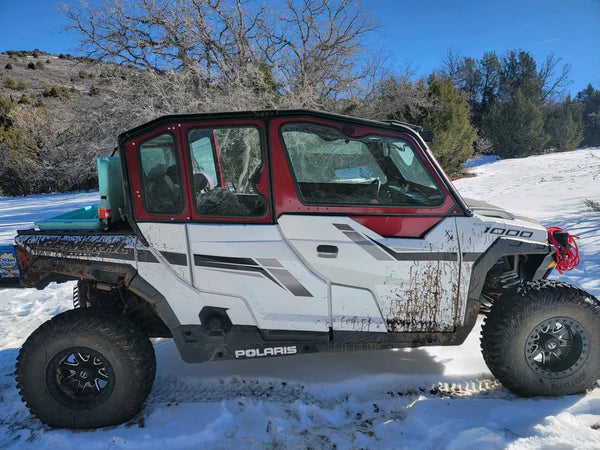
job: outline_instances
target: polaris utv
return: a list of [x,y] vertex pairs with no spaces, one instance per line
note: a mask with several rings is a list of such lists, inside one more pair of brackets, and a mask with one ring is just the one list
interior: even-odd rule
[[314,111],[290,110],[166,116],[119,135],[117,156],[99,158],[100,203],[36,224],[38,229],[19,231],[13,246],[4,249],[2,260],[3,284],[42,289],[50,283],[77,280],[73,308],[42,324],[23,345],[17,361],[17,386],[30,411],[49,426],[76,428],[100,427],[124,422],[140,411],[154,381],[155,359],[150,337],[173,338],[184,361],[192,363],[222,360],[290,356],[307,353],[461,344],[472,329],[481,310],[486,314],[481,341],[482,353],[492,373],[510,390],[522,396],[574,394],[590,388],[600,376],[600,303],[592,295],[565,283],[545,280],[554,268],[573,255],[573,238],[561,230],[547,230],[536,221],[460,196],[427,147],[420,129],[403,123],[374,121]]

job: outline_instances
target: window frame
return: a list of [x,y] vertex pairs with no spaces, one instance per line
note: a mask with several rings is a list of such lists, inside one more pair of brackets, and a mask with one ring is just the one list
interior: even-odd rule
[[[188,123],[182,124],[181,130],[185,156],[188,165],[189,190],[190,194],[192,222],[200,222],[243,223],[272,223],[272,187],[269,164],[268,140],[266,134],[264,122],[260,119],[239,119],[212,121],[192,121]],[[256,194],[262,198],[266,206],[264,215],[259,216],[226,215],[212,216],[201,215],[197,210],[192,184],[193,174],[190,135],[191,131],[198,129],[216,130],[221,129],[231,129],[234,128],[254,128],[258,133],[261,159],[261,163],[256,172],[261,174],[260,182],[255,185]],[[223,188],[224,177],[219,143],[211,139],[211,143],[214,144],[213,151],[219,178],[218,182]],[[258,185],[264,185],[261,189]]]
[[[447,202],[450,196],[445,187],[440,181],[436,173],[431,169],[421,153],[420,149],[412,139],[407,135],[399,131],[395,133],[388,130],[379,130],[369,127],[370,132],[351,137],[356,139],[372,137],[388,137],[397,138],[407,143],[413,152],[415,158],[417,158],[426,172],[430,174],[432,180],[435,186],[441,195],[440,203],[436,205],[423,205],[379,204],[357,203],[343,203],[327,202],[317,203],[306,201],[304,197],[294,169],[290,154],[285,142],[283,135],[283,129],[285,125],[293,124],[314,125],[335,128],[347,135],[344,131],[345,124],[341,122],[315,120],[310,118],[305,118],[300,117],[282,121],[277,127],[277,134],[281,148],[285,157],[297,197],[301,204],[308,207],[321,208],[365,208],[370,210],[385,209],[401,210],[406,209],[426,209],[437,210],[443,207]],[[381,213],[372,213],[380,216]]]
[[[141,140],[135,141],[136,151],[135,149],[136,161],[138,167],[137,174],[139,178],[139,184],[142,195],[142,202],[144,213],[147,215],[158,218],[172,218],[179,217],[185,214],[187,208],[186,181],[184,177],[184,173],[183,162],[181,156],[180,146],[178,142],[178,136],[169,129],[165,130],[157,130],[157,132],[148,136],[144,136]],[[183,205],[181,210],[175,213],[159,213],[151,212],[148,207],[147,200],[146,182],[141,157],[142,147],[145,143],[164,135],[168,135],[173,139],[175,157],[177,170],[181,183],[180,190],[183,201]]]

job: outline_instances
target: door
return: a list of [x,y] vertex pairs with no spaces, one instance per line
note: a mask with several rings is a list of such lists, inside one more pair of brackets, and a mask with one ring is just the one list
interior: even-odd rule
[[456,205],[444,184],[435,174],[432,167],[414,139],[409,135],[342,122],[303,117],[274,120],[271,125],[273,176],[277,221],[284,237],[303,261],[315,272],[327,280],[331,287],[331,322],[334,330],[412,332],[453,331],[463,311],[466,292],[461,292],[460,281],[461,256],[453,211]]
[[281,340],[285,339],[324,340],[328,338],[328,306],[327,285],[324,280],[307,269],[283,238],[279,228],[272,221],[268,163],[266,155],[264,128],[262,121],[247,119],[222,122],[211,121],[183,124],[181,130],[190,167],[192,219],[187,226],[189,252],[192,263],[191,284],[200,291],[241,299],[252,314],[265,339]]

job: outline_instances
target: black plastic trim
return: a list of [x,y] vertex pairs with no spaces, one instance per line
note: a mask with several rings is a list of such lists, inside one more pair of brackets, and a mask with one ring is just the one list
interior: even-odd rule
[[475,262],[473,266],[468,296],[468,300],[478,300],[483,289],[488,272],[502,256],[517,255],[525,255],[534,254],[545,255],[553,253],[553,247],[547,244],[524,241],[509,238],[499,237],[494,242]]

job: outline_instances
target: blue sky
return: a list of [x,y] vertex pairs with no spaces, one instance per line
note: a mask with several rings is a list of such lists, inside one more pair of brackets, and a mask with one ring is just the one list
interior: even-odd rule
[[[495,50],[499,55],[511,49],[529,50],[539,62],[548,54],[554,53],[572,66],[570,77],[573,81],[570,90],[574,94],[591,82],[600,89],[600,0],[421,0],[417,1],[399,0],[363,0],[362,4],[369,8],[374,16],[380,20],[382,27],[370,41],[388,55],[395,68],[402,70],[407,65],[419,75],[426,75],[439,66],[443,56],[450,47],[466,56],[479,57],[486,51]],[[39,49],[56,53],[77,53],[77,34],[64,32],[65,20],[58,14],[56,5],[60,3],[49,0],[0,0],[0,51],[11,49]],[[67,0],[66,3],[73,4],[74,0]]]

